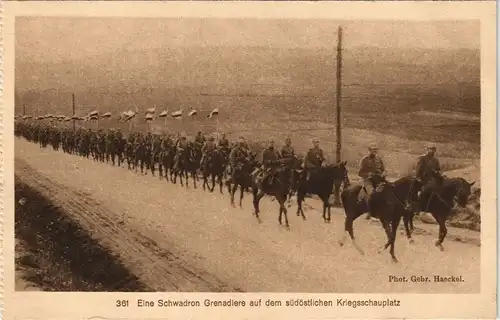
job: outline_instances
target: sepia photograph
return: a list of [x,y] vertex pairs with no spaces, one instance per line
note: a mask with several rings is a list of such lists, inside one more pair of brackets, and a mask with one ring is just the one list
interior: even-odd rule
[[[471,294],[479,296],[482,290],[485,239],[484,232],[484,198],[485,151],[484,124],[485,108],[481,19],[352,19],[332,18],[180,16],[176,17],[45,15],[29,15],[14,18],[12,95],[13,163],[14,292],[163,293],[150,299],[148,295],[112,300],[111,306],[127,308],[224,307],[304,308],[347,307],[399,307],[398,294]],[[380,294],[357,302],[313,294]],[[247,298],[247,293],[309,293],[301,299],[294,296]],[[230,296],[194,298],[193,293],[226,293]]]
[[428,292],[475,292],[479,291],[480,241],[480,54],[478,21],[447,22],[195,19],[27,18],[16,18],[15,114],[16,236],[16,283],[29,285],[18,290],[83,291],[171,291]]

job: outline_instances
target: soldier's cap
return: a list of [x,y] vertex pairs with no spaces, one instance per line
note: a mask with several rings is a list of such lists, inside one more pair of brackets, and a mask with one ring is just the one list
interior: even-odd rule
[[368,149],[371,150],[378,150],[378,146],[374,143],[373,143],[371,144],[370,144]]
[[240,140],[244,140],[244,137],[243,136],[239,136],[238,139]]
[[209,141],[213,141],[214,139],[213,135],[212,137],[211,135],[208,139]]
[[429,150],[436,150],[436,145],[431,143],[432,144],[428,144],[426,148]]
[[319,139],[317,138],[315,138],[311,141],[313,141],[313,143],[319,143]]

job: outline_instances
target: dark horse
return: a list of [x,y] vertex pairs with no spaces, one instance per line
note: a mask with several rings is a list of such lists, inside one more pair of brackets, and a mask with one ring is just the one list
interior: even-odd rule
[[318,168],[315,172],[311,172],[309,181],[306,180],[306,172],[301,172],[298,178],[297,199],[297,216],[301,215],[304,220],[306,219],[303,210],[302,204],[306,194],[317,194],[323,203],[323,218],[325,222],[331,222],[331,210],[330,197],[333,193],[334,186],[344,183],[344,187],[348,187],[350,183],[348,178],[348,174],[346,166],[346,161],[339,163]]
[[441,184],[432,183],[424,187],[420,199],[420,207],[421,211],[431,213],[439,226],[439,231],[438,240],[434,243],[442,252],[444,249],[442,244],[447,234],[446,221],[452,212],[455,206],[455,201],[459,206],[464,207],[467,205],[471,192],[471,188],[475,182],[469,183],[464,178],[444,178],[444,176]]
[[168,146],[164,146],[160,152],[159,161],[159,175],[161,180],[163,176],[167,182],[168,180],[169,182],[169,173],[170,175],[170,179],[172,179],[174,172],[173,168],[174,164],[174,147],[171,145],[166,145]]
[[242,163],[237,164],[232,170],[231,175],[231,179],[227,183],[230,195],[230,202],[233,207],[235,207],[235,203],[234,198],[238,185],[240,188],[240,196],[239,203],[240,209],[242,206],[242,202],[245,190],[251,186],[251,173],[254,167],[253,157],[251,153]]
[[[273,178],[273,183],[268,183],[270,177],[264,181],[258,176],[258,172],[255,172],[252,177],[252,189],[254,210],[254,214],[259,222],[260,224],[260,218],[259,214],[260,212],[259,205],[260,201],[265,194],[273,196],[278,202],[280,206],[278,220],[281,226],[282,222],[282,217],[284,214],[286,228],[289,229],[289,225],[285,203],[293,182],[292,181],[292,170],[289,169],[281,166],[276,169],[276,173]],[[281,164],[282,160],[279,161]]]
[[[225,168],[227,164],[227,159],[221,149],[217,147],[217,149],[208,154],[202,169],[203,175],[203,188],[205,191],[205,186],[209,188],[210,192],[214,192],[216,178],[219,185],[220,193],[223,194],[223,179]],[[211,178],[212,185],[210,188],[208,181],[209,177]]]
[[176,183],[177,176],[179,176],[181,186],[184,186],[183,178],[187,179],[186,180],[186,187],[189,187],[189,176],[191,176],[193,180],[194,187],[196,190],[197,172],[199,165],[200,160],[199,157],[199,153],[192,143],[189,143],[186,149],[181,151],[178,151],[175,157],[175,165],[174,176],[172,182]]
[[397,230],[401,219],[403,217],[407,237],[411,240],[411,234],[408,227],[408,222],[412,215],[412,211],[407,204],[416,202],[418,198],[418,193],[421,189],[422,185],[416,178],[410,177],[403,177],[394,182],[389,182],[382,178],[374,178],[381,179],[368,201],[369,206],[365,201],[359,202],[357,197],[362,187],[361,185],[355,185],[344,190],[341,194],[342,201],[345,212],[345,227],[344,234],[339,243],[343,247],[346,235],[345,232],[348,232],[355,247],[363,254],[362,250],[356,245],[353,229],[353,224],[354,220],[369,210],[372,216],[379,219],[386,233],[388,240],[384,247],[386,250],[390,245],[390,253],[394,262],[397,262],[394,252],[394,248]]

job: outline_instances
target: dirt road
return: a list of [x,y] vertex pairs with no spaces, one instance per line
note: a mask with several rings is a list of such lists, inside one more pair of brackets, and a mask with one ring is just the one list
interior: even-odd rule
[[[36,145],[16,138],[16,175],[25,183],[37,189],[71,214],[105,246],[113,250],[136,276],[156,291],[171,291],[359,292],[428,292],[471,293],[480,291],[480,248],[475,245],[450,241],[445,242],[445,253],[434,247],[435,236],[415,235],[415,244],[411,245],[400,235],[396,244],[396,253],[401,263],[393,264],[387,251],[379,255],[378,250],[386,241],[385,234],[379,225],[358,218],[354,226],[358,244],[365,252],[364,256],[357,252],[348,240],[343,248],[337,244],[343,233],[343,213],[334,209],[331,224],[323,223],[319,212],[307,210],[308,220],[304,221],[295,216],[295,207],[291,207],[289,215],[292,230],[288,231],[277,224],[277,203],[263,199],[261,207],[263,224],[258,224],[253,215],[250,195],[246,195],[242,208],[230,208],[228,196],[180,187],[150,176],[144,176],[119,168],[47,149],[42,150]],[[434,275],[445,276],[462,276],[463,282],[451,283],[434,283]],[[410,276],[429,277],[432,283],[412,282]],[[389,276],[406,277],[409,282],[389,282]]]

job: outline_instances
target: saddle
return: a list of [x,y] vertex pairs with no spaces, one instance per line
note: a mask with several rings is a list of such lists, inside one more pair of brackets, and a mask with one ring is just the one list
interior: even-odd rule
[[278,172],[272,172],[272,170],[270,169],[262,169],[258,168],[255,172],[256,172],[256,182],[261,184],[262,186],[271,187],[274,185],[277,173]]

